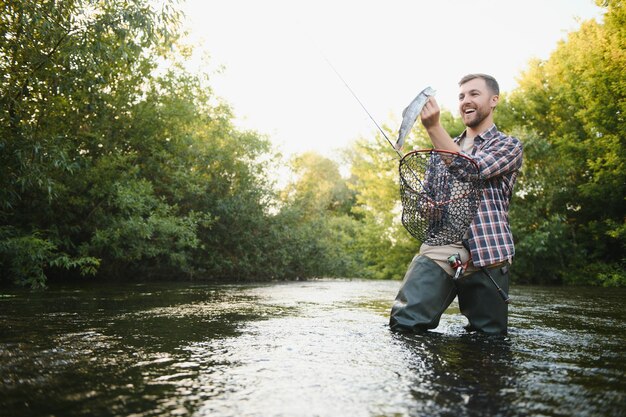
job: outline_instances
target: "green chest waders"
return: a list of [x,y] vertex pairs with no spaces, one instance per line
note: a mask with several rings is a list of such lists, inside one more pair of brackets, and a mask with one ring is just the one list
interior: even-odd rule
[[418,255],[412,261],[405,276],[391,311],[390,326],[393,330],[404,331],[422,331],[436,328],[442,315],[458,294],[460,311],[470,321],[467,330],[498,334],[505,334],[507,330],[508,314],[508,305],[496,290],[492,278],[503,291],[508,293],[508,264],[498,268],[489,269],[490,277],[483,271],[478,271],[455,280],[433,261],[425,256]]

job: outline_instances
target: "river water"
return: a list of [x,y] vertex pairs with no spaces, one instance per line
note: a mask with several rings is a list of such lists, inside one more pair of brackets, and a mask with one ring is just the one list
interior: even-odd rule
[[465,321],[455,301],[444,315],[439,328],[427,335],[395,334],[388,329],[388,312],[399,286],[399,281],[319,280],[302,282],[232,285],[175,283],[63,286],[40,292],[11,289],[0,290],[0,416],[347,416],[626,416],[625,289],[512,287],[508,337],[491,337],[464,333]]

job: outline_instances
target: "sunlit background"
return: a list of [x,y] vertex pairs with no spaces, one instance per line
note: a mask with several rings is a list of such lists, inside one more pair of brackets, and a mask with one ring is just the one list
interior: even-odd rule
[[376,127],[331,68],[326,59],[336,68],[378,122],[397,132],[403,109],[421,89],[429,85],[436,89],[438,102],[456,115],[457,82],[465,73],[482,72],[495,75],[505,93],[515,88],[517,78],[532,58],[546,59],[568,32],[576,30],[582,20],[602,17],[602,11],[593,0],[544,0],[512,1],[478,0],[470,2],[451,0],[436,1],[406,0],[375,1],[369,0],[320,0],[303,2],[282,0],[188,0],[181,4],[185,13],[189,42],[196,45],[196,55],[209,54],[210,71],[223,67],[223,71],[213,76],[210,83],[216,94],[224,98],[234,109],[237,125],[267,135],[286,156],[311,149],[329,157],[358,137],[375,135]]

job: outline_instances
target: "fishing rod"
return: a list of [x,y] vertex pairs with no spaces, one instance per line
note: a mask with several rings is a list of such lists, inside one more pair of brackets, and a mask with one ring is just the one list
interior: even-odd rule
[[394,145],[377,122],[369,112],[365,106],[358,97],[338,71],[328,59],[325,55],[322,55],[325,60],[339,78],[357,101],[382,134],[389,144],[399,156],[401,158],[405,157]]
[[[391,141],[377,122],[373,117],[359,98],[339,72],[325,55],[326,54],[321,53],[322,56],[327,63],[350,92],[382,134],[386,140],[398,155],[400,158],[400,175],[402,179],[402,168],[405,157]],[[409,106],[405,112],[410,109],[413,114],[403,118],[400,135],[404,138],[412,126],[428,96],[424,96],[422,91]],[[419,177],[410,166],[405,164],[405,170],[411,174],[413,178],[422,188],[426,188]],[[423,102],[419,104],[415,102],[420,98]]]

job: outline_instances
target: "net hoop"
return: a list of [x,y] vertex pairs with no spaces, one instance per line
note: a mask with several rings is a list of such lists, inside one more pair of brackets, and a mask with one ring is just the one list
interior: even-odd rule
[[461,153],[435,149],[422,149],[407,153],[401,160],[399,165],[401,201],[402,205],[402,224],[412,236],[421,242],[429,245],[438,246],[460,241],[468,229],[476,214],[481,200],[484,184],[478,164],[471,158]]

